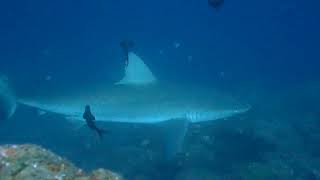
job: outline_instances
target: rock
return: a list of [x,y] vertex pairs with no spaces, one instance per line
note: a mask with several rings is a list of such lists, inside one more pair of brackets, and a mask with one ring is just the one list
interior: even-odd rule
[[252,163],[250,164],[240,173],[241,179],[246,180],[254,180],[258,179],[261,180],[278,179],[287,180],[294,179],[293,173],[292,169],[285,164],[279,161],[279,162],[259,163]]
[[178,173],[175,178],[175,180],[219,180],[220,178],[211,171],[212,170],[201,168],[190,168],[183,170]]
[[96,169],[98,170],[94,170],[91,175],[90,178],[96,180],[96,179],[98,180],[102,179],[100,180],[119,180],[123,179],[117,174],[111,171],[103,169]]
[[8,145],[0,146],[0,179],[11,180],[26,180],[30,179],[35,180],[89,180],[120,180],[123,178],[121,176],[115,173],[108,170],[100,169],[94,171],[90,174],[86,174],[80,169],[75,166],[70,162],[62,158],[47,150],[35,145],[30,145]]

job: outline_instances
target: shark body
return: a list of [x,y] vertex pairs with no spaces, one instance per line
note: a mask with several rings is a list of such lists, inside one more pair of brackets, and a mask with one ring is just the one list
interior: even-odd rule
[[176,119],[182,120],[181,123],[176,123],[169,133],[175,137],[169,137],[171,154],[176,153],[180,148],[189,123],[195,123],[204,121],[208,121],[226,118],[249,110],[249,106],[245,104],[240,103],[231,97],[215,90],[212,88],[200,88],[196,86],[179,86],[175,84],[166,84],[159,82],[141,58],[131,51],[128,55],[128,62],[123,79],[113,85],[107,85],[103,87],[97,87],[90,90],[78,91],[71,94],[61,94],[42,97],[20,98],[18,102],[25,105],[31,106],[46,112],[51,112],[60,114],[67,118],[76,122],[84,122],[82,115],[86,104],[90,105],[93,113],[96,117],[96,121],[107,121],[131,123],[146,123],[153,124]]
[[117,85],[98,89],[92,92],[76,93],[59,97],[52,96],[48,97],[38,97],[38,99],[21,100],[22,104],[38,108],[44,111],[57,113],[63,115],[68,119],[72,120],[83,121],[82,117],[84,105],[89,104],[98,121],[107,121],[131,123],[157,123],[172,119],[185,119],[191,122],[197,122],[221,119],[235,115],[244,112],[248,110],[248,106],[240,104],[235,100],[227,96],[212,89],[198,90],[187,89],[187,87],[176,87],[168,85],[150,85],[145,87],[125,85]]
[[114,85],[109,85],[97,87],[88,90],[73,92],[70,94],[61,94],[42,97],[36,97],[20,99],[19,102],[23,104],[37,108],[44,111],[57,113],[63,115],[68,119],[83,121],[82,115],[85,104],[89,104],[98,121],[108,121],[132,123],[157,123],[173,119],[185,119],[191,122],[197,122],[221,119],[228,117],[247,111],[250,106],[240,103],[231,97],[212,88],[202,88],[195,86],[187,86],[157,82],[157,80],[141,58],[131,51],[128,56],[129,61],[124,78]]

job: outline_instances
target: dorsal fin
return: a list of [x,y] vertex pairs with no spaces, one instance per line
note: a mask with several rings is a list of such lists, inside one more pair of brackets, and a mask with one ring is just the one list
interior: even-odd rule
[[128,63],[126,68],[125,69],[125,74],[123,78],[118,82],[115,84],[139,85],[144,85],[148,84],[153,83],[157,80],[156,79],[153,74],[148,67],[139,56],[132,52],[129,52],[128,57]]

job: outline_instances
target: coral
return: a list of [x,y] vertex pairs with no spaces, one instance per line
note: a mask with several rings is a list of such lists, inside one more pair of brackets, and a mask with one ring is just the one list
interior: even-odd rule
[[40,180],[52,179],[57,180],[69,180],[73,179],[78,180],[122,180],[121,176],[108,170],[100,169],[94,171],[90,174],[86,174],[80,169],[76,167],[68,161],[54,154],[53,153],[38,146],[32,145],[5,145],[0,147],[0,179],[4,179],[9,180],[13,179],[16,180],[23,180],[27,179]]

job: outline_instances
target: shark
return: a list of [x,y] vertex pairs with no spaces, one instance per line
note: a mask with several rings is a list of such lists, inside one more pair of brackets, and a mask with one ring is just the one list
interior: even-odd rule
[[[83,114],[85,105],[90,105],[93,113],[96,117],[96,121],[124,123],[133,123],[158,124],[168,122],[174,122],[163,127],[165,136],[167,140],[166,151],[169,156],[173,156],[182,150],[182,145],[190,123],[198,123],[223,119],[247,112],[251,108],[248,104],[240,102],[228,95],[213,88],[202,87],[195,85],[180,85],[176,83],[162,82],[158,80],[142,58],[132,51],[128,53],[128,59],[123,78],[117,83],[93,87],[69,93],[57,92],[45,96],[37,95],[39,96],[17,98],[17,104],[21,104],[29,106],[48,113],[54,113],[62,115],[68,120],[78,123],[84,123]],[[10,112],[12,114],[13,108]]]

